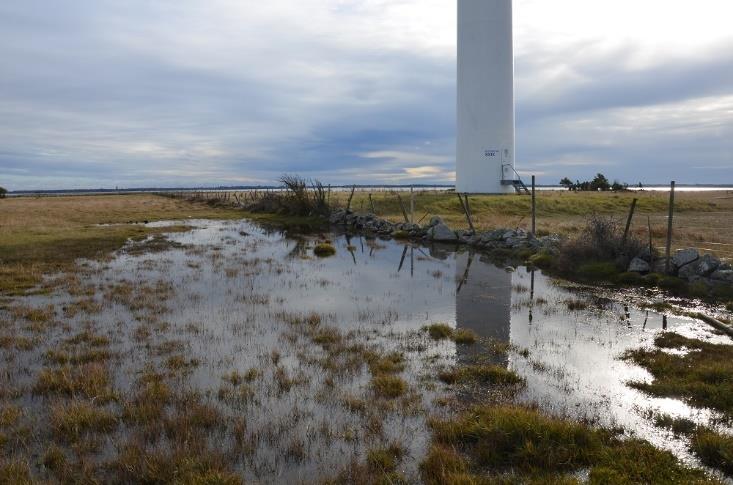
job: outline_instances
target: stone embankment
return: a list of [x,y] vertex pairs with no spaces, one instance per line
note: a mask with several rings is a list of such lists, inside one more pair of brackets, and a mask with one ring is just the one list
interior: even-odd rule
[[373,214],[358,214],[342,209],[333,210],[329,220],[331,224],[342,226],[355,230],[382,236],[426,241],[467,245],[486,250],[503,249],[518,251],[525,250],[531,250],[537,252],[557,253],[560,243],[560,237],[555,235],[538,238],[520,229],[501,229],[485,232],[474,232],[463,230],[454,231],[446,225],[440,217],[434,216],[427,225],[404,223],[393,223],[380,218]]

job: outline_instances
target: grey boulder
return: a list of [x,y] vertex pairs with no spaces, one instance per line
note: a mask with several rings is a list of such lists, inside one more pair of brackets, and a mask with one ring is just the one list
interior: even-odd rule
[[427,237],[431,240],[439,242],[454,242],[458,241],[458,237],[455,232],[451,230],[448,226],[443,223],[439,223],[429,229],[427,233]]
[[651,271],[651,267],[649,263],[642,259],[637,257],[633,259],[630,263],[628,267],[628,272],[641,273],[647,273]]
[[430,220],[428,226],[428,227],[432,227],[436,226],[440,224],[444,224],[444,222],[441,217],[437,216],[433,216]]
[[680,268],[678,272],[678,277],[691,280],[695,277],[705,277],[710,275],[717,270],[721,263],[719,259],[709,254],[706,254],[697,260]]
[[678,250],[672,258],[672,262],[677,268],[681,268],[686,265],[698,260],[700,256],[698,251],[693,248]]

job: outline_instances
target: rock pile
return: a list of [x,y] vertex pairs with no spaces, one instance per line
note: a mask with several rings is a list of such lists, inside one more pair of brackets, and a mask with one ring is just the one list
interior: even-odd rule
[[[703,284],[711,288],[733,285],[733,267],[710,254],[700,255],[699,251],[693,248],[689,248],[677,251],[671,259],[670,269],[672,274],[692,284],[697,283]],[[637,257],[629,263],[628,272],[647,273],[653,271],[664,272],[666,260],[661,260],[652,268],[649,262],[642,257]]]
[[556,253],[560,243],[560,237],[555,235],[537,238],[523,230],[499,229],[487,232],[478,233],[462,230],[455,231],[448,227],[440,217],[434,216],[427,225],[404,223],[392,223],[380,218],[373,214],[358,214],[342,209],[333,210],[329,220],[331,224],[344,226],[356,230],[380,236],[400,236],[411,239],[445,243],[468,245],[487,250],[496,249],[521,250],[527,249],[537,252],[543,251]]

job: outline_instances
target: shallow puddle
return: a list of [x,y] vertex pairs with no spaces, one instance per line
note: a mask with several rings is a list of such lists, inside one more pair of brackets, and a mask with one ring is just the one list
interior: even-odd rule
[[[693,409],[678,400],[652,398],[627,386],[626,381],[651,379],[645,370],[617,359],[626,350],[651,344],[658,333],[667,330],[712,341],[731,343],[696,321],[649,312],[581,290],[566,289],[539,272],[499,267],[479,254],[443,246],[428,247],[338,234],[321,235],[334,243],[336,256],[322,259],[312,255],[318,236],[289,236],[243,221],[184,221],[195,229],[167,236],[175,244],[151,254],[123,250],[107,263],[85,262],[86,285],[94,285],[99,311],[66,316],[58,334],[66,334],[92,320],[96,330],[111,336],[118,357],[114,366],[115,387],[126,393],[148,363],[163,366],[172,353],[183,355],[190,369],[179,383],[200,391],[225,414],[246,418],[246,442],[236,464],[249,482],[313,482],[332,477],[352,461],[363,461],[367,450],[397,442],[407,451],[400,469],[411,482],[417,479],[419,465],[431,438],[425,422],[429,416],[449,412],[439,402],[453,391],[436,379],[439,371],[447,366],[483,359],[508,366],[527,380],[527,386],[516,398],[554,414],[619,428],[673,452],[688,463],[694,463],[684,440],[654,426],[647,414],[652,410],[707,423],[714,415],[710,411]],[[384,354],[396,350],[407,358],[402,374],[410,389],[397,399],[378,403],[371,394],[369,369],[362,365],[349,365],[348,356],[328,354],[328,345],[335,338]],[[513,344],[510,353],[487,354],[486,345],[457,345],[449,340],[433,342],[422,329],[436,321],[471,330],[484,339]],[[9,383],[32,387],[44,347],[14,359]],[[222,377],[234,371],[245,373],[253,369],[258,376],[248,384],[248,395],[229,395]],[[29,297],[26,304],[66,306],[71,301],[67,294]],[[39,398],[25,397],[24,406],[39,406]]]

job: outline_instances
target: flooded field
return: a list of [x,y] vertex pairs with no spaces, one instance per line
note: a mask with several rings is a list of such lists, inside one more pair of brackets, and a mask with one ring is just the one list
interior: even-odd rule
[[[147,472],[151,483],[167,462],[176,462],[185,473],[205,468],[226,483],[228,470],[252,483],[319,483],[357,474],[364,462],[394,469],[408,483],[420,482],[420,466],[431,444],[430,417],[447,417],[477,402],[513,401],[538,407],[549,414],[616,429],[670,451],[687,464],[700,466],[688,450],[687,438],[655,426],[653,415],[667,414],[726,431],[723,416],[709,410],[692,408],[679,400],[650,397],[626,384],[652,380],[646,370],[619,358],[628,350],[650,345],[665,330],[715,343],[731,343],[699,322],[640,309],[627,302],[568,285],[522,267],[507,268],[469,251],[335,234],[288,235],[243,221],[187,220],[191,229],[130,244],[104,262],[81,262],[77,274],[60,274],[46,284],[52,291],[7,300],[0,312],[1,408],[19,411],[1,438],[15,445],[13,458],[27,462],[37,477],[72,473],[126,483]],[[524,381],[509,393],[484,385],[461,386],[455,370],[486,362],[515,372]],[[333,257],[317,258],[312,250],[322,240],[330,240],[337,250]],[[379,458],[386,453],[397,461],[389,467]]]

